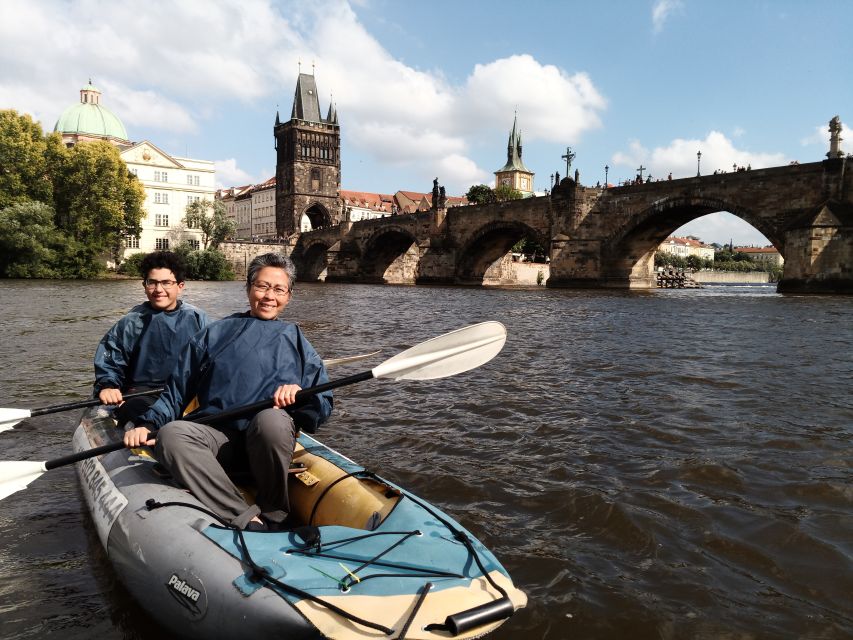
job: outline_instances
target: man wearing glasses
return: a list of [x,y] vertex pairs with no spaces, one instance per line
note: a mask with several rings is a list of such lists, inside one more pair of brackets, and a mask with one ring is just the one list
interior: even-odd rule
[[109,330],[99,343],[94,359],[95,377],[94,391],[103,404],[122,405],[114,412],[120,426],[134,420],[156,401],[156,396],[138,396],[124,402],[122,394],[162,387],[173,368],[183,347],[193,335],[208,324],[207,316],[202,310],[178,299],[184,287],[185,267],[180,257],[171,252],[161,251],[148,254],[141,263],[140,270],[147,302],[134,307]]
[[[297,391],[329,381],[323,361],[297,325],[277,319],[290,301],[297,271],[290,258],[270,253],[256,257],[248,267],[246,290],[250,311],[231,315],[212,323],[192,338],[183,350],[160,398],[136,423],[137,427],[124,433],[127,447],[155,444],[150,434],[156,431],[156,456],[177,481],[220,517],[237,527],[253,531],[280,530],[286,523],[290,508],[286,479],[299,429],[313,433],[330,415],[333,405],[332,392],[311,395],[307,401],[294,406]],[[193,422],[198,418],[272,399],[273,408],[211,425]],[[254,505],[249,505],[227,472],[249,470],[257,488]],[[184,417],[184,412],[194,398],[199,406]]]

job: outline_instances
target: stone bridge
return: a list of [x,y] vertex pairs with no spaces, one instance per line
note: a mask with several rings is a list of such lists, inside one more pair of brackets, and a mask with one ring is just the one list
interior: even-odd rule
[[551,287],[648,288],[655,286],[653,257],[657,246],[684,223],[713,212],[730,211],[758,229],[780,251],[785,261],[779,291],[853,293],[853,162],[840,158],[827,161],[602,189],[582,186],[566,178],[550,195],[509,202],[437,210],[356,222],[306,232],[293,239],[288,249],[297,264],[301,280],[378,283],[512,284],[507,275],[510,247],[527,236],[549,250],[550,276],[546,284]]

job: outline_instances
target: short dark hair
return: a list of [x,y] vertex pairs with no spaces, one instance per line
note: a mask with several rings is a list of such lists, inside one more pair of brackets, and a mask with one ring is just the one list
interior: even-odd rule
[[267,253],[258,256],[253,259],[249,265],[247,271],[246,290],[249,291],[259,271],[266,267],[282,268],[288,276],[289,286],[289,290],[292,290],[296,280],[296,269],[295,265],[291,259],[283,254],[273,253]]
[[180,283],[185,281],[186,267],[182,258],[178,255],[169,251],[156,251],[146,255],[140,264],[141,277],[145,280],[152,269],[170,269],[174,275],[176,281]]

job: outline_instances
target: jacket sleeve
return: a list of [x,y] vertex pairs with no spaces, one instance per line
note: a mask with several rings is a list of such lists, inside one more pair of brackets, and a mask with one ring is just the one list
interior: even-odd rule
[[[326,421],[331,414],[333,407],[333,396],[331,391],[313,395],[308,402],[297,407],[290,412],[296,427],[309,433],[315,433],[321,424]],[[310,343],[299,329],[298,334],[298,348],[303,357],[303,373],[300,386],[304,389],[319,385],[328,382],[328,375],[322,360]]]
[[123,388],[132,359],[132,355],[141,332],[142,324],[139,314],[131,312],[119,320],[107,333],[102,339],[97,347],[94,359],[95,378],[94,391],[95,396],[104,388]]
[[141,416],[135,421],[137,425],[148,424],[155,432],[167,423],[182,417],[186,407],[195,396],[199,380],[203,374],[207,355],[206,347],[207,341],[207,332],[203,330],[196,335],[182,350],[174,368],[167,380],[164,392],[160,394],[158,400]]

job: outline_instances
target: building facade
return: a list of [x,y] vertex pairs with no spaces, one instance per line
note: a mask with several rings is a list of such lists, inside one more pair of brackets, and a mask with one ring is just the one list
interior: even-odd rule
[[276,195],[276,179],[273,177],[251,188],[251,221],[252,239],[259,240],[273,239],[277,238],[275,197]]
[[277,112],[274,130],[276,157],[276,192],[275,203],[277,236],[283,238],[304,228],[320,228],[340,223],[344,215],[339,194],[341,179],[340,130],[336,109],[330,104],[326,119],[321,116],[318,94],[314,75],[299,73],[290,120],[282,123]]
[[774,246],[770,245],[765,247],[735,247],[733,252],[747,254],[753,262],[761,263],[781,267],[784,263],[784,258]]
[[184,222],[187,204],[204,199],[213,201],[215,193],[215,170],[213,161],[175,157],[148,141],[133,143],[129,140],[124,126],[118,117],[101,104],[101,92],[90,83],[80,90],[80,103],[68,107],[56,122],[54,131],[60,133],[64,144],[69,147],[90,141],[105,140],[116,146],[129,171],[137,177],[144,188],[146,195],[140,237],[125,237],[125,257],[135,253],[173,249],[183,241],[195,248],[200,248],[201,232],[197,229],[188,229]]
[[713,247],[705,244],[694,238],[683,238],[670,236],[658,247],[658,251],[685,258],[694,255],[700,258],[714,260],[714,256],[715,252]]

